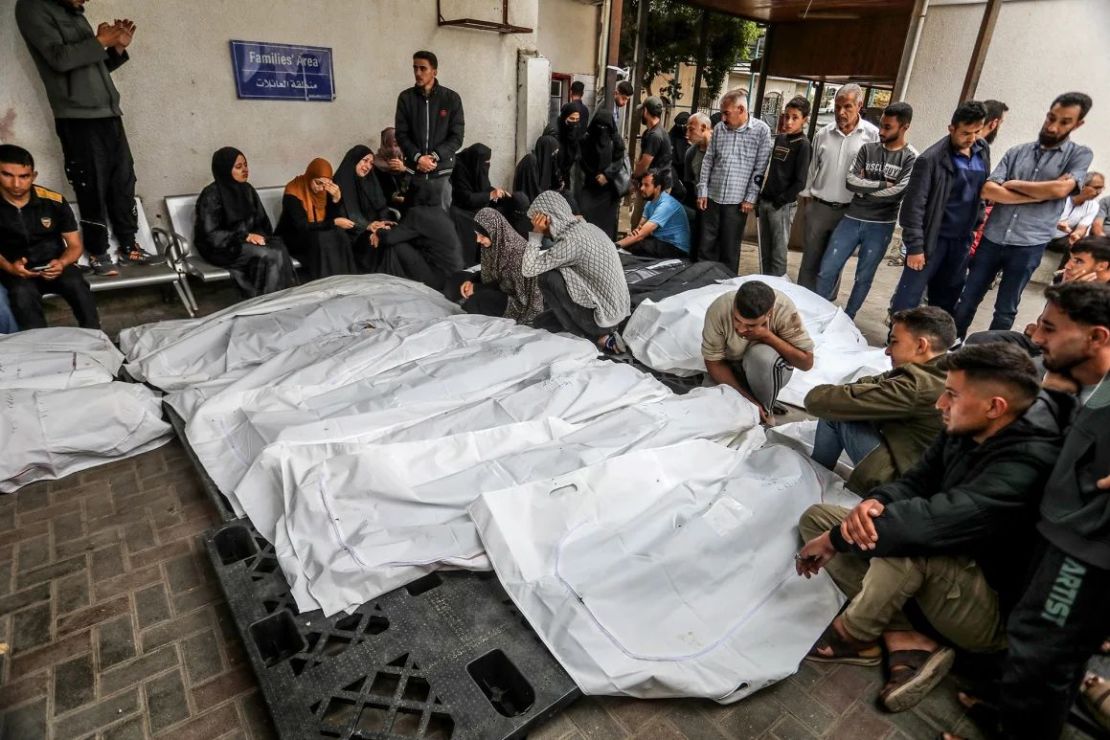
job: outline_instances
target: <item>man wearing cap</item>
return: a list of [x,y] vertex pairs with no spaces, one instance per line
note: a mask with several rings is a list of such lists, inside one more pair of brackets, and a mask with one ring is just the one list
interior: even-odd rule
[[640,182],[649,169],[670,169],[673,161],[673,148],[662,122],[664,107],[662,100],[656,96],[651,96],[644,101],[641,107],[641,120],[644,127],[640,145],[640,153],[632,172],[632,181],[636,194],[631,224],[638,224],[644,207],[643,199],[638,195]]
[[704,214],[698,259],[719,261],[732,273],[738,273],[741,243],[748,213],[752,212],[758,199],[772,148],[772,138],[769,126],[748,114],[746,90],[737,89],[724,94],[721,103],[722,119],[715,125],[710,143],[704,157],[697,187],[697,206]]

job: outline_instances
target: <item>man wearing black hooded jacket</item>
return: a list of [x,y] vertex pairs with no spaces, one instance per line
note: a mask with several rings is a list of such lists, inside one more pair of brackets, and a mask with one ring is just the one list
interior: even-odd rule
[[395,119],[395,132],[407,170],[415,172],[414,181],[424,181],[440,195],[440,203],[446,212],[452,201],[450,179],[455,163],[455,155],[462,147],[465,131],[464,111],[460,96],[454,91],[441,85],[437,80],[438,60],[435,54],[429,51],[416,51],[413,56],[414,85],[402,91],[398,98]]
[[1022,591],[1040,492],[1060,451],[1060,421],[1068,397],[1042,394],[1031,359],[1018,348],[997,343],[964,348],[940,361],[948,374],[944,391],[937,402],[946,428],[918,463],[897,480],[873,489],[854,510],[819,503],[806,511],[799,526],[807,545],[798,553],[797,572],[810,577],[824,566],[850,601],[808,656],[810,660],[875,665],[881,661],[880,637],[889,651],[890,679],[879,696],[889,711],[902,711],[915,705],[942,679],[952,665],[955,652],[915,629],[902,609],[911,599],[934,630],[962,649],[989,653],[1005,648],[1005,618]]

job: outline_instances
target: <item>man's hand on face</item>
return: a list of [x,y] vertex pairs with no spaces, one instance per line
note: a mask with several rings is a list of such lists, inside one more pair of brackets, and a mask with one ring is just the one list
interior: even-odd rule
[[841,534],[848,543],[853,544],[863,550],[873,550],[878,540],[878,536],[873,519],[881,515],[885,508],[883,504],[873,499],[868,499],[863,501],[855,507],[841,525]]
[[550,219],[545,213],[536,213],[531,219],[532,230],[533,232],[545,235],[549,233],[550,225]]
[[809,578],[817,574],[837,553],[827,532],[810,541],[799,551],[795,557],[796,570],[799,575]]
[[764,343],[774,334],[770,329],[768,324],[764,323],[756,327],[740,333],[741,337],[751,342]]
[[436,167],[435,160],[429,155],[422,155],[417,162],[417,168],[420,173],[428,173],[434,171]]

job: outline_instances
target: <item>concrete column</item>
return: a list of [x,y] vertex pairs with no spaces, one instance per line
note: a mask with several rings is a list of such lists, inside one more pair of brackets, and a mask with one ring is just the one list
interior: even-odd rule
[[518,54],[517,73],[517,101],[515,161],[519,161],[527,152],[531,151],[536,140],[541,134],[547,122],[551,80],[551,65],[549,60],[532,50],[519,50]]

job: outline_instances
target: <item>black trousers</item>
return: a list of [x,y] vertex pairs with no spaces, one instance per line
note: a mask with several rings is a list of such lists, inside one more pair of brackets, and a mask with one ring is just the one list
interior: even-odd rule
[[580,306],[574,302],[569,293],[565,280],[557,269],[540,274],[539,280],[545,306],[552,311],[565,331],[596,341],[601,337],[610,334],[613,329],[598,326],[595,321],[593,309]]
[[689,254],[672,244],[658,239],[651,235],[641,241],[628,246],[626,250],[635,255],[664,259],[689,259]]
[[741,211],[739,204],[719,204],[708,198],[707,207],[703,214],[701,239],[698,254],[698,261],[718,261],[725,265],[731,274],[738,274],[742,240],[746,223],[747,215]]
[[55,127],[62,146],[66,175],[75,192],[80,212],[84,248],[92,256],[102,258],[108,251],[108,224],[112,227],[122,249],[134,244],[138,226],[134,200],[136,180],[133,160],[121,119],[113,117],[93,119],[56,119]]
[[1107,636],[1110,629],[1110,572],[1079,561],[1046,541],[1024,595],[1010,615],[1007,625],[1009,652],[1002,680],[1001,715],[1005,737],[1026,740],[1051,740],[1059,737],[1076,694],[1087,661]]
[[58,277],[51,281],[43,278],[23,279],[4,273],[0,274],[0,280],[8,292],[12,311],[20,328],[24,330],[47,327],[42,304],[42,296],[51,293],[61,296],[71,308],[80,328],[100,329],[98,311],[90,288],[78,267],[71,265],[63,269]]

